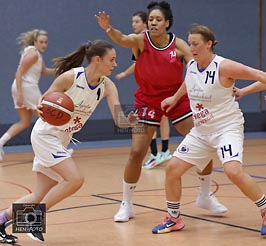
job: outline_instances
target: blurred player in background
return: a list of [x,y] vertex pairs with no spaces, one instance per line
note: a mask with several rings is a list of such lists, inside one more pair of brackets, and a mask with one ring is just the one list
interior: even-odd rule
[[48,33],[44,30],[35,29],[21,34],[18,38],[18,42],[21,46],[21,56],[20,60],[15,76],[12,86],[12,95],[14,103],[15,108],[19,116],[20,120],[12,125],[3,135],[0,139],[0,161],[2,161],[4,152],[3,149],[4,144],[12,138],[27,128],[31,125],[33,115],[38,116],[36,109],[41,93],[39,87],[39,80],[42,75],[53,75],[55,69],[47,68],[44,61],[42,57],[42,53],[46,51],[48,44]]

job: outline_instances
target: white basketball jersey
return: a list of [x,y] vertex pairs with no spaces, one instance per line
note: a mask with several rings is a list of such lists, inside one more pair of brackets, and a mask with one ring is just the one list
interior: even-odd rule
[[63,137],[64,133],[71,137],[73,133],[77,132],[81,129],[92,114],[103,97],[104,95],[105,83],[104,76],[101,77],[101,82],[95,87],[91,87],[88,83],[86,78],[85,71],[84,67],[79,67],[74,69],[74,80],[73,85],[64,93],[70,96],[73,101],[75,106],[74,113],[72,117],[68,123],[62,126],[53,126],[39,119],[38,120],[33,128],[37,128],[40,134],[55,131],[59,133],[58,130],[61,132],[60,136]]
[[238,103],[232,95],[233,91],[233,84],[231,87],[227,88],[221,85],[219,78],[219,65],[225,58],[216,55],[207,68],[203,71],[199,71],[197,63],[194,59],[189,62],[185,80],[188,95],[193,116],[194,125],[199,132],[205,134],[213,133],[232,126],[239,125],[244,123],[244,119]]
[[74,76],[75,76],[73,85],[64,93],[70,96],[74,103],[75,107],[74,113],[70,121],[66,125],[59,127],[64,131],[69,133],[73,133],[79,131],[84,125],[88,119],[92,114],[103,97],[104,93],[105,84],[104,77],[101,78],[101,82],[96,87],[92,88],[88,83],[86,78],[85,71],[84,67],[74,68]]
[[36,50],[38,55],[38,59],[37,62],[32,65],[22,76],[23,83],[24,82],[38,84],[41,76],[42,66],[43,61],[42,56],[38,50],[37,50],[35,46],[27,46],[24,50],[21,56],[20,62],[21,64],[22,59],[26,56],[30,49],[34,49]]

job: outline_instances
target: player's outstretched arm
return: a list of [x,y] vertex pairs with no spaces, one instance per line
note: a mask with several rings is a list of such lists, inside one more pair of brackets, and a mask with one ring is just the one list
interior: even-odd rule
[[112,40],[113,41],[119,45],[125,48],[132,48],[136,46],[136,44],[135,39],[137,35],[135,34],[126,35],[117,29],[113,28],[110,24],[110,16],[104,11],[99,11],[98,15],[95,15],[96,18],[100,27],[104,30],[105,30],[107,34]]

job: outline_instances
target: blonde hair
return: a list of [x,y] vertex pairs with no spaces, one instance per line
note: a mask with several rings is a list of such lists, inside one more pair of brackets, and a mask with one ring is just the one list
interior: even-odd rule
[[18,44],[21,46],[20,49],[20,53],[22,53],[25,47],[29,46],[30,45],[34,45],[34,41],[36,41],[38,37],[38,36],[43,35],[48,36],[48,32],[44,30],[37,29],[33,29],[33,30],[25,32],[26,33],[21,33],[17,39]]

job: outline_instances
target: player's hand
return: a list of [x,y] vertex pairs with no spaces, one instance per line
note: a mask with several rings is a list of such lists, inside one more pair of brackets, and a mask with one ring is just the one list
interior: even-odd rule
[[165,98],[161,103],[161,109],[165,112],[167,113],[175,106],[176,102],[175,98],[173,96],[171,97]]
[[105,30],[107,30],[110,26],[110,16],[105,13],[105,11],[99,11],[98,15],[95,15],[96,18],[100,27]]
[[238,100],[239,100],[244,96],[242,90],[240,88],[234,87],[233,90],[233,95],[237,101]]
[[36,110],[38,114],[39,117],[44,121],[45,121],[43,117],[42,116],[43,112],[42,109],[43,107],[41,103],[43,99],[43,96],[39,98],[38,104]]
[[131,126],[132,127],[138,124],[139,118],[137,113],[133,111],[131,111],[128,115],[127,119]]
[[18,107],[22,107],[23,105],[23,98],[22,94],[19,94],[18,92],[17,102],[16,102]]

